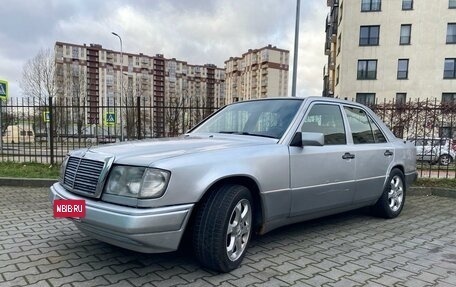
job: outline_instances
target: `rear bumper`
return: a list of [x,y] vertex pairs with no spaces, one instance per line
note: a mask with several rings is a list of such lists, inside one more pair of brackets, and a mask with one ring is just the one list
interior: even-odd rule
[[183,234],[194,204],[189,204],[157,208],[139,208],[127,207],[85,198],[71,193],[65,190],[59,183],[55,183],[50,189],[49,198],[51,202],[56,199],[84,199],[86,202],[86,217],[77,220],[71,219],[75,226],[84,233],[92,237],[105,242],[128,249],[140,252],[149,253],[156,253],[173,251],[177,249]]

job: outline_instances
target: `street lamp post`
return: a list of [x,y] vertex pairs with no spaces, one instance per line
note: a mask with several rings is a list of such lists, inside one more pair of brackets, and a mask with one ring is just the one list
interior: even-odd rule
[[123,87],[123,52],[122,39],[117,33],[113,32],[112,33],[113,35],[119,38],[120,42],[120,47],[121,61],[120,65],[121,73],[121,82],[120,101],[119,111],[120,115],[120,122],[121,130],[120,128],[121,136],[121,141],[124,141],[123,122],[122,111]]
[[298,52],[299,40],[299,27],[300,7],[300,0],[297,0],[296,15],[295,29],[294,50],[293,69],[292,88],[291,95],[292,97],[296,97],[296,91],[297,71]]

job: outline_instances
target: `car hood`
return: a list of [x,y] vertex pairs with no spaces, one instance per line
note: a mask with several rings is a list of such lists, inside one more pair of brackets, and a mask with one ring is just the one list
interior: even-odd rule
[[265,138],[241,135],[224,135],[218,134],[214,135],[188,135],[175,138],[151,139],[125,142],[116,144],[110,144],[102,146],[91,147],[87,149],[76,151],[70,155],[93,157],[97,158],[100,155],[114,158],[114,163],[132,165],[148,166],[157,161],[168,158],[181,156],[192,153],[197,153],[236,148],[256,145],[275,144],[279,141],[277,139]]

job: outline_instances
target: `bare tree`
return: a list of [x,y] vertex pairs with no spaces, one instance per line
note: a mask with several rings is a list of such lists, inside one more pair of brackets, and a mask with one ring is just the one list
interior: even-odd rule
[[184,114],[184,102],[182,97],[177,97],[175,96],[168,99],[167,106],[165,110],[165,128],[169,137],[177,136],[178,134],[183,132],[184,128],[182,123]]
[[56,96],[55,73],[55,65],[53,51],[49,49],[41,49],[36,56],[26,62],[23,68],[22,77],[20,85],[24,95],[39,99],[40,103],[42,104],[46,103],[46,98]]

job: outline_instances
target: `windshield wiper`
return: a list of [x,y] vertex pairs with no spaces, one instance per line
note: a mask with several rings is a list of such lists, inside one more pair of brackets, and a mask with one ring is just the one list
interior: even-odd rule
[[217,133],[230,134],[246,135],[253,136],[264,137],[268,138],[272,138],[276,139],[278,138],[270,135],[258,134],[246,132],[229,131],[220,131]]

